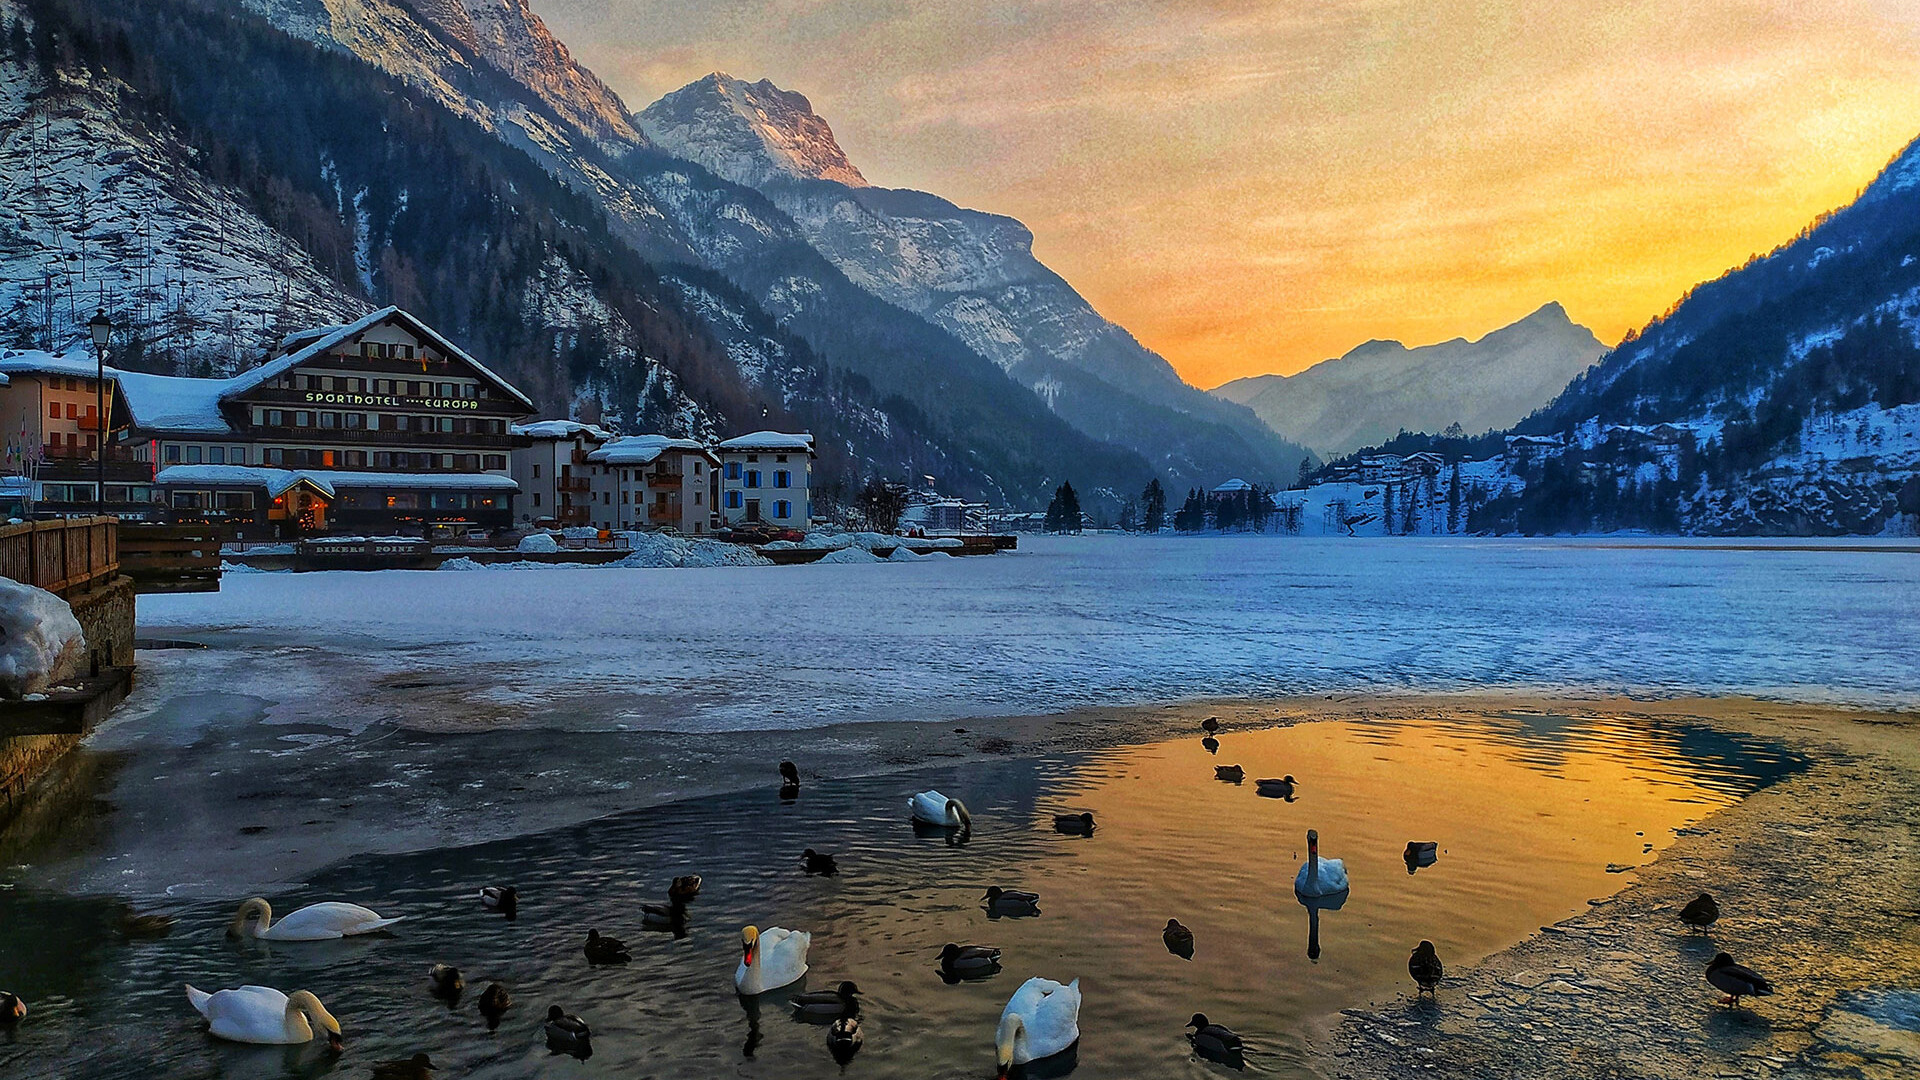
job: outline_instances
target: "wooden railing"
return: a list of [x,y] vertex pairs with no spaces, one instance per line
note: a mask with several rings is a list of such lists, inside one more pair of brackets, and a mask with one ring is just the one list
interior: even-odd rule
[[5,577],[68,597],[77,595],[118,575],[118,518],[97,516],[31,522],[0,527],[0,577]]
[[232,525],[202,522],[198,524],[125,524],[120,532],[124,571],[140,593],[218,591],[221,577],[221,544],[231,539]]

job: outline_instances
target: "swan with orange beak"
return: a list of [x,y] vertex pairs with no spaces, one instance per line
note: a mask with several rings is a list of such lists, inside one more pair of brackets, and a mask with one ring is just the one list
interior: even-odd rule
[[741,995],[753,996],[789,985],[804,977],[808,970],[807,955],[811,939],[811,933],[774,927],[762,932],[752,925],[741,930],[742,959],[735,973],[736,988]]

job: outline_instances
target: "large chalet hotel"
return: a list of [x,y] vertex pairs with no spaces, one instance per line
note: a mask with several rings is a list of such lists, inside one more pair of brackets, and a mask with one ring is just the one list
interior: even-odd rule
[[[553,525],[627,529],[670,528],[693,535],[752,520],[804,529],[810,520],[811,436],[765,432],[712,446],[659,435],[622,436],[572,421],[523,422],[537,410],[527,396],[413,315],[389,306],[350,323],[289,334],[262,364],[230,379],[195,379],[105,369],[105,386],[97,385],[93,358],[33,351],[0,353],[0,503],[33,504],[42,512],[89,512],[100,508],[132,519],[232,522],[251,536],[419,532],[438,526],[493,532],[516,526]],[[747,477],[750,468],[756,485],[750,501],[727,476]],[[107,405],[102,426],[96,399]],[[106,461],[99,460],[103,425]]]

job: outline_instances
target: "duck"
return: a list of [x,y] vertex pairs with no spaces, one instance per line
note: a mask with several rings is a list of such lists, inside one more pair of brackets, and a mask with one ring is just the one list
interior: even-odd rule
[[510,917],[517,913],[517,888],[513,886],[485,886],[479,890],[479,897],[483,907]]
[[642,925],[650,929],[675,929],[685,926],[687,912],[683,902],[670,902],[664,905],[647,903],[641,905]]
[[805,872],[810,875],[832,876],[837,873],[837,860],[833,855],[817,852],[813,849],[809,848],[803,851],[802,860]]
[[319,1032],[325,1034],[330,1048],[337,1051],[344,1046],[340,1024],[311,992],[300,990],[290,995],[270,987],[246,985],[209,994],[188,985],[184,988],[189,1002],[209,1023],[209,1033],[217,1038],[234,1042],[275,1045],[296,1045],[311,1042]]
[[583,952],[589,963],[594,965],[626,963],[633,959],[625,944],[621,939],[601,936],[597,929],[590,929],[587,939],[583,946]]
[[165,937],[171,932],[174,922],[173,916],[160,913],[139,913],[130,907],[121,910],[118,922],[119,933],[131,940],[153,939]]
[[1000,968],[1001,950],[993,947],[969,944],[946,943],[938,956],[943,973],[962,976],[994,973]]
[[1296,781],[1290,774],[1278,779],[1269,778],[1261,779],[1256,779],[1256,794],[1267,797],[1274,797],[1291,800],[1294,796],[1296,788]]
[[1205,1056],[1228,1057],[1237,1055],[1245,1051],[1242,1038],[1226,1026],[1211,1023],[1203,1013],[1195,1013],[1186,1026],[1195,1029],[1189,1036],[1196,1050]]
[[1163,939],[1169,952],[1185,959],[1191,960],[1194,953],[1194,936],[1191,930],[1182,924],[1177,919],[1169,918],[1163,932]]
[[971,829],[970,816],[965,806],[957,800],[946,797],[936,790],[930,790],[914,795],[910,801],[910,810],[914,820],[930,824],[952,828]]
[[1009,915],[1014,916],[1038,915],[1039,894],[1025,891],[1005,890],[998,886],[989,886],[983,898],[982,905],[991,916]]
[[1057,832],[1070,835],[1091,835],[1096,828],[1093,813],[1086,812],[1078,814],[1055,814],[1054,827]]
[[0,991],[0,1027],[10,1027],[24,1019],[28,1011],[26,1003],[16,994],[6,991]]
[[264,898],[254,897],[242,903],[228,927],[227,936],[275,941],[307,941],[330,940],[373,933],[396,923],[405,917],[384,918],[370,909],[350,903],[322,902],[299,908],[275,923],[270,905]]
[[443,963],[435,963],[427,970],[433,993],[437,996],[457,1000],[464,989],[464,981],[461,973],[456,967]]
[[783,787],[797,789],[800,785],[800,780],[795,763],[789,760],[784,760],[779,763],[778,770],[780,774]]
[[1243,767],[1237,764],[1225,765],[1215,766],[1215,773],[1216,779],[1237,784],[1242,782],[1245,776]]
[[830,1054],[838,1064],[844,1067],[860,1049],[864,1040],[859,1018],[855,1016],[842,1016],[833,1021],[827,1032],[827,1044]]
[[493,982],[483,991],[478,1002],[478,1010],[486,1020],[489,1031],[496,1030],[504,1013],[514,1004],[509,992],[503,983]]
[[1704,892],[1688,903],[1680,910],[1680,920],[1690,928],[1703,930],[1715,923],[1719,916],[1718,905],[1711,895]]
[[1294,888],[1298,896],[1311,898],[1329,896],[1347,891],[1349,887],[1348,878],[1342,860],[1326,859],[1319,856],[1318,835],[1316,830],[1307,830],[1308,856],[1297,873]]
[[856,999],[861,992],[853,981],[842,981],[834,989],[801,993],[789,999],[789,1004],[801,1015],[821,1018],[851,1016],[858,1016],[859,1005]]
[[1437,993],[1437,987],[1444,976],[1444,968],[1431,941],[1422,939],[1412,951],[1408,963],[1408,972],[1419,988],[1417,993]]
[[753,996],[789,985],[804,977],[808,969],[807,954],[811,939],[810,933],[773,927],[763,933],[753,926],[745,926],[741,932],[743,955],[735,974],[736,988],[741,995]]
[[1205,736],[1201,741],[1202,746],[1210,755],[1217,754],[1220,744],[1218,740],[1211,736]]
[[678,876],[672,879],[668,891],[669,900],[681,903],[690,901],[698,896],[704,882],[699,874]]
[[1438,842],[1426,842],[1410,841],[1403,852],[1403,857],[1409,876],[1421,868],[1431,866],[1437,861]]
[[996,1031],[995,1041],[998,1066],[997,1080],[1007,1080],[1011,1067],[1051,1057],[1072,1047],[1080,1039],[1077,1022],[1082,1000],[1078,978],[1065,985],[1037,976],[1024,983],[1013,995],[1004,1009]]
[[1740,998],[1744,996],[1768,996],[1774,993],[1774,989],[1768,980],[1751,970],[1735,962],[1729,954],[1722,952],[1716,955],[1706,968],[1705,975],[1707,982],[1729,995],[1721,1002],[1730,1008],[1737,1007]]
[[1220,729],[1221,726],[1217,718],[1211,716],[1203,720],[1200,726],[1209,736],[1216,734]]
[[428,1075],[438,1069],[426,1052],[419,1052],[406,1059],[392,1060],[375,1063],[372,1068],[373,1080],[428,1080]]
[[590,1053],[591,1032],[587,1023],[578,1016],[568,1013],[559,1005],[550,1005],[543,1029],[549,1049],[556,1052],[580,1055],[584,1052]]

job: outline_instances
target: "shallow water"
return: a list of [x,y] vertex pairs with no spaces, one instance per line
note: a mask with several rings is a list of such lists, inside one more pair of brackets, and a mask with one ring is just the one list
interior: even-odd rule
[[[26,996],[34,1011],[12,1036],[0,1036],[0,1068],[9,1076],[177,1077],[365,1074],[370,1062],[428,1050],[447,1076],[837,1076],[820,1028],[791,1020],[781,991],[766,996],[754,1021],[730,984],[743,922],[812,930],[811,988],[854,978],[864,990],[865,1047],[845,1073],[875,1077],[978,1077],[992,1074],[992,1030],[1005,1000],[1028,975],[1084,980],[1077,1076],[1206,1075],[1220,1068],[1193,1057],[1180,1027],[1197,1010],[1247,1036],[1249,1072],[1301,1073],[1307,1019],[1406,985],[1406,951],[1424,936],[1455,966],[1498,950],[1616,890],[1688,825],[1798,765],[1789,755],[1693,729],[1517,712],[1499,718],[1411,723],[1332,722],[1226,736],[1213,756],[1195,739],[1030,761],[1001,761],[857,780],[813,783],[792,803],[769,790],[632,812],[551,833],[460,849],[357,859],[273,900],[278,911],[321,899],[353,900],[406,918],[390,936],[314,944],[233,943],[222,936],[232,903],[141,902],[178,918],[170,937],[133,943],[117,934],[118,901],[51,898],[14,878],[0,896],[0,985]],[[312,1048],[244,1048],[212,1042],[180,993],[183,980],[209,990],[249,982],[315,991],[344,1023],[349,1049],[336,1060]],[[1354,884],[1343,907],[1318,914],[1318,959],[1308,958],[1312,917],[1290,891],[1308,827],[1320,830],[1325,856],[1344,859]],[[906,797],[929,786],[967,801],[976,827],[964,846],[908,826]],[[641,930],[638,902],[662,900],[668,878],[693,871],[706,877],[685,938]],[[948,985],[936,976],[934,954],[948,940],[1001,946],[1007,968],[986,981]],[[538,1034],[546,1005],[561,1002],[595,1029],[591,1060],[549,1056]],[[1039,918],[988,919],[978,905],[984,886],[996,883],[1042,893]],[[633,964],[589,969],[578,948],[588,926],[628,939]],[[470,990],[456,1010],[429,996],[423,971],[434,960],[461,966]],[[518,1003],[498,1032],[488,1035],[472,1003],[495,978],[510,985]],[[483,913],[473,896],[478,884],[511,882],[525,898],[514,922]],[[1168,916],[1191,926],[1199,944],[1191,962],[1168,954],[1159,933]],[[1252,778],[1288,773],[1301,781],[1295,802],[1257,797]],[[1086,809],[1100,822],[1091,838],[1054,833],[1052,813]],[[804,876],[797,855],[808,846],[838,854],[839,876]],[[1438,863],[1409,874],[1400,854],[1409,839],[1439,842]],[[1239,787],[1212,779],[1215,763],[1243,764],[1249,781]]]

